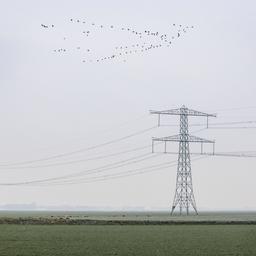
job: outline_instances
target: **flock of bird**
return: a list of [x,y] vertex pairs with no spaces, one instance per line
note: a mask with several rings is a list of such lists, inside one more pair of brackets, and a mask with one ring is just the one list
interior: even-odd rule
[[[130,28],[121,27],[117,27],[113,25],[108,26],[104,25],[97,25],[94,23],[90,23],[83,20],[71,18],[68,22],[75,24],[83,24],[84,26],[80,32],[86,38],[91,36],[94,28],[106,31],[106,29],[120,31],[129,33],[135,36],[136,42],[132,44],[128,45],[115,46],[112,53],[106,56],[96,57],[92,58],[92,56],[88,55],[82,58],[82,63],[91,62],[97,62],[95,63],[121,58],[126,63],[126,57],[132,54],[139,54],[149,52],[153,50],[159,49],[163,47],[170,47],[176,39],[180,38],[184,34],[188,32],[189,30],[194,28],[194,26],[185,26],[178,24],[173,23],[170,27],[170,33],[161,34],[160,32],[148,30],[140,31]],[[86,43],[85,41],[85,45],[73,47],[69,49],[65,48],[60,48],[52,50],[56,53],[65,53],[74,51],[79,51],[83,54],[93,52],[93,49],[86,47]],[[42,28],[47,29],[54,29],[57,27],[53,24],[49,25],[41,24]],[[63,39],[65,41],[69,39],[66,35]]]

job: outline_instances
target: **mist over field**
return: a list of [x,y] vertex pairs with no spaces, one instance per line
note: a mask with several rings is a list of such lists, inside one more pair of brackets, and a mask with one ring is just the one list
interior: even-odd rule
[[83,0],[66,1],[56,0],[12,0],[1,2],[0,15],[0,194],[0,256],[28,256],[32,255],[77,256],[83,255],[94,256],[116,255],[121,256],[217,255],[244,256],[256,255],[256,185],[256,105],[255,101],[256,87],[255,67],[256,63],[256,2],[251,0],[182,1],[168,0],[93,1]]

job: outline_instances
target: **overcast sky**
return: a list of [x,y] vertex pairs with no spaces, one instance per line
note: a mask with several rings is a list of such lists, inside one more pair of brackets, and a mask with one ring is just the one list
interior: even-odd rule
[[[1,30],[0,35],[0,114],[1,118],[0,149],[0,160],[1,164],[37,159],[88,147],[124,136],[156,125],[156,117],[147,114],[150,109],[166,109],[177,108],[184,104],[190,108],[218,114],[218,118],[210,122],[223,122],[256,120],[255,86],[256,46],[256,5],[254,0],[198,1],[147,1],[85,1],[27,1],[10,1],[2,2],[0,13]],[[121,207],[125,206],[170,207],[174,196],[176,168],[172,167],[161,171],[101,182],[59,186],[14,186],[0,186],[1,204],[35,203],[47,205],[80,205]],[[221,157],[216,156],[192,162],[194,189],[198,209],[256,209],[255,195],[256,191],[256,159]],[[143,31],[148,30],[168,33],[173,31],[173,23],[195,27],[184,34],[168,48],[164,47],[146,54],[132,54],[128,57],[99,63],[82,63],[83,57],[76,47],[88,48],[102,55],[111,53],[110,49],[120,45],[132,44],[134,39],[121,32],[112,32],[107,29],[100,33],[91,34],[87,41],[79,35],[80,27],[70,24],[70,18],[115,28],[128,27]],[[78,164],[54,167],[5,169],[2,165],[0,175],[1,183],[15,182],[59,176],[94,168],[150,152],[148,149],[98,161],[82,162]],[[216,151],[220,152],[256,150],[256,129],[210,129],[198,132],[194,135],[216,140]],[[152,136],[166,136],[178,133],[178,126],[155,129],[129,139],[87,152],[55,160],[50,163],[81,159],[128,150],[138,147],[150,145]],[[178,156],[162,155],[144,162],[121,168],[112,172],[132,170],[141,167],[175,160]],[[65,54],[55,54],[54,49],[68,46],[69,51]],[[176,118],[170,117],[163,120],[166,124],[179,124]],[[49,25],[54,24],[54,29],[43,29],[41,23]],[[179,145],[173,144],[169,149],[177,151]],[[193,118],[192,123],[205,121]],[[196,131],[199,127],[192,127],[190,131]],[[67,36],[67,43],[62,39]]]

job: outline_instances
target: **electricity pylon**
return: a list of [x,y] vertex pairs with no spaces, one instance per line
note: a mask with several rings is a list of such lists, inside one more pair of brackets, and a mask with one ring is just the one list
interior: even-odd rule
[[176,187],[175,194],[171,211],[171,216],[178,205],[179,205],[179,211],[181,216],[184,212],[189,216],[189,209],[192,207],[197,215],[198,214],[194,195],[193,190],[190,155],[189,143],[201,143],[201,153],[203,153],[203,143],[213,143],[213,155],[214,153],[214,141],[201,138],[195,136],[189,135],[188,128],[188,116],[198,116],[207,117],[207,129],[208,127],[208,117],[216,117],[216,114],[209,114],[186,108],[184,105],[181,108],[169,110],[161,111],[150,111],[151,114],[158,114],[158,126],[160,126],[160,115],[180,115],[180,132],[178,135],[170,136],[159,138],[152,138],[152,152],[154,152],[154,141],[164,142],[165,148],[165,154],[166,152],[166,142],[179,142],[179,149],[177,171],[176,183]]

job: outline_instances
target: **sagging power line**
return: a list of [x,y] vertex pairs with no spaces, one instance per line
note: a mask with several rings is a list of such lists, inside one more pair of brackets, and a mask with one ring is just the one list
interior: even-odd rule
[[37,165],[31,165],[5,166],[1,168],[1,166],[0,165],[0,169],[8,170],[12,170],[14,169],[18,170],[23,169],[32,169],[45,168],[59,166],[63,166],[70,165],[87,162],[95,160],[99,160],[114,157],[119,156],[125,154],[139,151],[151,148],[151,145],[146,145],[148,146],[143,146],[139,147],[114,153],[101,155],[92,157],[75,160],[72,160],[54,163],[45,164]]
[[154,127],[147,128],[134,133],[129,134],[125,136],[102,143],[92,146],[64,153],[61,153],[53,155],[46,157],[30,160],[21,161],[17,162],[9,163],[0,163],[0,167],[4,167],[11,166],[29,164],[34,163],[47,161],[50,160],[62,158],[68,156],[74,155],[85,152],[93,150],[99,148],[116,143],[127,139],[150,131],[156,128],[158,126],[152,126]]
[[[158,171],[165,170],[170,167],[178,165],[175,197],[172,208],[172,213],[177,205],[182,201],[182,210],[186,209],[190,199],[190,206],[194,206],[194,210],[197,212],[193,191],[191,169],[190,162],[198,160],[209,156],[224,157],[256,157],[256,151],[243,151],[215,152],[215,150],[209,153],[203,151],[201,146],[201,152],[189,152],[189,142],[205,143],[210,143],[214,145],[213,141],[204,139],[194,136],[188,134],[188,116],[194,116],[192,115],[207,117],[216,115],[211,115],[201,112],[187,109],[185,106],[179,109],[168,110],[163,112],[159,111],[152,111],[151,113],[160,115],[164,114],[173,115],[180,115],[180,133],[179,135],[153,139],[154,145],[163,143],[166,154],[179,154],[178,163],[171,162],[167,162],[136,168],[136,164],[144,163],[161,155],[159,154],[152,155],[149,149],[152,146],[143,146],[112,153],[104,154],[76,160],[69,160],[57,162],[47,162],[48,160],[55,159],[65,160],[61,157],[78,154],[78,152],[84,152],[121,142],[133,137],[141,135],[156,128],[155,126],[132,133],[113,140],[110,140],[100,144],[70,152],[57,154],[47,158],[43,158],[27,161],[23,161],[12,163],[8,163],[0,165],[4,169],[32,169],[37,169],[47,167],[62,166],[85,162],[93,160],[106,159],[135,152],[142,150],[149,150],[146,153],[134,156],[100,166],[70,173],[53,177],[22,181],[23,182],[12,182],[0,183],[0,186],[47,186],[72,185],[105,181],[133,176]],[[166,143],[170,141],[179,142],[180,146],[179,152],[166,152]],[[206,129],[212,127],[208,122],[204,125],[207,127],[191,132],[196,133]],[[133,169],[127,170],[123,170],[124,167],[135,165]],[[246,121],[240,121],[235,123],[231,122],[233,126]],[[181,191],[183,189],[183,198],[181,201]],[[220,125],[220,123],[216,123],[216,128]],[[247,122],[256,122],[251,120]],[[194,156],[199,158],[193,159]],[[188,199],[186,202],[186,195]]]
[[84,170],[69,174],[65,175],[58,176],[50,178],[41,179],[25,181],[24,182],[8,183],[0,183],[0,186],[13,186],[22,185],[35,184],[39,184],[44,182],[57,181],[64,180],[70,178],[85,176],[91,174],[99,173],[103,172],[117,168],[123,167],[129,165],[147,160],[155,157],[157,156],[151,156],[153,155],[149,152],[138,156],[129,158],[115,162],[108,164],[95,168]]
[[[170,161],[160,164],[148,166],[131,170],[118,172],[113,174],[102,175],[94,177],[90,177],[81,179],[62,181],[63,182],[46,183],[40,184],[40,186],[65,185],[74,185],[88,183],[92,183],[100,181],[105,181],[114,179],[118,179],[137,175],[145,174],[158,171],[165,170],[168,168],[172,167],[177,166],[177,162],[176,160],[170,162]],[[197,161],[203,159],[204,159],[208,156],[203,156],[192,159],[194,158],[191,159],[192,162]]]

